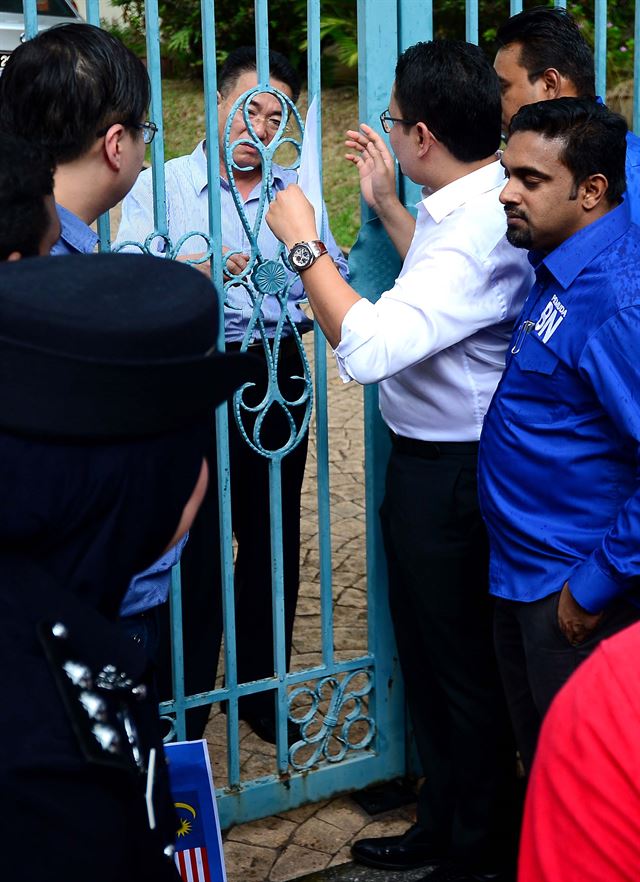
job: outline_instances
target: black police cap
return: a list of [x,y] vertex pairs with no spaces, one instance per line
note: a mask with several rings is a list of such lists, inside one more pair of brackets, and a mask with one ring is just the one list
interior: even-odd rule
[[221,313],[215,288],[202,273],[177,262],[141,255],[101,254],[35,258],[0,265],[0,427],[15,432],[55,438],[100,439],[132,438],[176,430],[196,420],[256,374],[256,360],[245,354],[218,352],[216,346]]

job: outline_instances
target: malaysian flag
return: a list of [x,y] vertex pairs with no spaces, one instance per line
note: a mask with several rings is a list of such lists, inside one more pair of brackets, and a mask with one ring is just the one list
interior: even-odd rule
[[195,741],[164,745],[169,769],[170,783],[178,820],[175,861],[183,882],[226,882],[221,839],[206,741]]

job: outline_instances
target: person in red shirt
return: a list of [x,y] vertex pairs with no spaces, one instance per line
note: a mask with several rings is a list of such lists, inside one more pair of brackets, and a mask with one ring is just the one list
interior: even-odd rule
[[603,642],[590,658],[584,662],[555,698],[543,725],[528,789],[520,849],[518,882],[636,882],[640,877],[640,624],[636,624]]

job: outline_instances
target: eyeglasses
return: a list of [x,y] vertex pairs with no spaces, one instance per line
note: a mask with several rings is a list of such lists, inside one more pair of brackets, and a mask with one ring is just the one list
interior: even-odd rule
[[[128,122],[123,124],[129,127],[137,129],[142,131],[143,142],[147,145],[153,141],[155,135],[158,131],[158,127],[154,122],[148,121],[139,123]],[[96,137],[103,137],[109,129],[109,127],[104,128],[96,133]]]
[[158,131],[158,127],[153,121],[144,121],[146,122],[133,124],[131,127],[141,130],[144,143],[148,145],[153,141],[155,135]]
[[[271,134],[275,134],[280,126],[282,120],[282,116],[267,116],[260,114],[249,108],[247,111],[247,117],[254,128],[256,124],[260,123],[264,124],[266,130]],[[286,123],[283,129],[283,133],[288,131],[288,123]],[[242,113],[241,109],[238,113]]]
[[418,120],[410,120],[391,117],[389,114],[389,107],[384,112],[380,114],[380,122],[384,132],[389,134],[394,124],[399,123],[410,126],[417,124]]

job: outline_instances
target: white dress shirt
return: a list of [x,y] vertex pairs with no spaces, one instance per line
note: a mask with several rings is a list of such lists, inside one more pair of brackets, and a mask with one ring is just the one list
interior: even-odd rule
[[380,408],[384,420],[397,435],[431,441],[478,441],[483,419],[502,372],[513,324],[533,283],[533,272],[524,249],[518,249],[507,243],[505,211],[497,198],[505,183],[503,168],[497,160],[432,193],[427,192],[419,204],[414,236],[396,284],[375,303],[362,299],[349,309],[343,321],[340,342],[334,353],[342,380],[354,379],[361,383],[380,382]]

